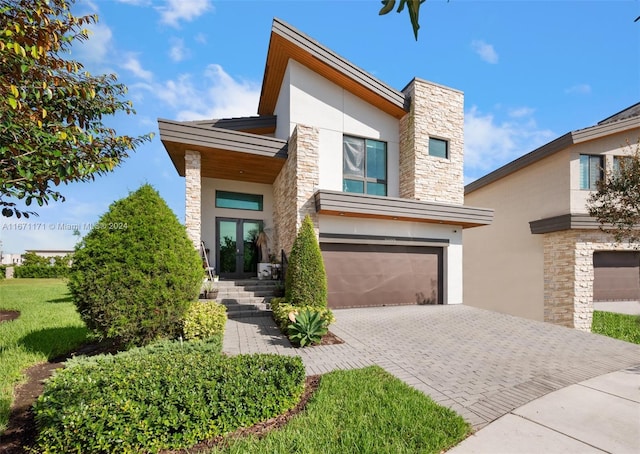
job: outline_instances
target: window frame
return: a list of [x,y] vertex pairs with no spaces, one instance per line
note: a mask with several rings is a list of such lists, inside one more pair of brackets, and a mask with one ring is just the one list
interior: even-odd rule
[[[342,164],[343,168],[343,173],[342,192],[358,194],[363,194],[386,197],[388,194],[388,144],[386,141],[347,134],[343,134],[342,140],[343,148]],[[359,140],[363,141],[364,148],[363,171],[364,176],[362,177],[351,175],[345,175],[345,138]],[[367,163],[368,159],[367,146],[367,142],[375,142],[384,145],[384,179],[375,178],[367,176]],[[367,184],[370,183],[380,184],[384,186],[384,193],[383,195],[367,192]],[[348,191],[345,184],[347,180],[357,182],[362,182],[363,190],[362,192],[352,191]]]
[[[428,155],[434,157],[444,159],[450,159],[450,157],[449,140],[438,137],[431,137],[430,135],[429,140]],[[443,142],[445,145],[445,156],[441,156],[432,154],[431,151],[432,150],[431,143],[432,139],[434,141]]]
[[[605,175],[604,165],[605,167],[605,159],[603,155],[579,154],[579,184],[580,190],[593,191],[597,191],[597,183],[603,179]],[[582,158],[586,158],[587,166],[587,187],[583,186],[583,162],[586,161]],[[593,171],[592,164],[597,158],[598,162],[598,177],[593,182],[592,179]]]
[[[215,207],[222,209],[228,209],[249,211],[256,212],[264,212],[264,194],[254,194],[232,191],[215,189]],[[232,207],[228,206],[221,206],[219,203],[219,194],[230,194],[242,196],[248,196],[256,198],[257,203],[259,208],[256,209],[252,208]],[[254,201],[246,200],[248,202],[252,202]]]

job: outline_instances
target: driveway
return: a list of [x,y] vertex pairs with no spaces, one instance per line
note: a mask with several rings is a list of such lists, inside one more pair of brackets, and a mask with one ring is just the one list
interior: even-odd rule
[[439,404],[452,408],[478,429],[519,407],[546,394],[591,378],[640,364],[640,346],[593,334],[461,305],[449,306],[409,306],[338,310],[334,311],[337,321],[329,329],[346,343],[339,345],[294,349],[279,333],[270,316],[228,320],[223,350],[228,353],[269,352],[301,356],[310,375],[337,369],[348,369],[377,364],[415,388],[424,392]]

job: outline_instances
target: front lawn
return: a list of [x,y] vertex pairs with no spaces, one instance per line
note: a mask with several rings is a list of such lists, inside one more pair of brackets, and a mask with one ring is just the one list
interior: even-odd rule
[[245,453],[337,453],[439,453],[455,445],[468,436],[471,430],[470,426],[456,413],[435,403],[424,394],[410,387],[376,365],[364,369],[345,371],[335,371],[322,376],[319,388],[312,397],[303,413],[296,416],[283,429],[268,433],[263,439],[252,437],[236,440],[226,447],[216,449],[210,452]]
[[78,314],[67,290],[66,281],[59,279],[8,279],[0,281],[0,310],[16,310],[21,313],[18,319],[0,323],[0,433],[6,429],[14,387],[25,379],[23,370],[35,364],[55,358],[76,348],[87,340],[88,332]]
[[637,344],[640,344],[640,315],[630,315],[599,311],[594,311],[593,315],[592,330],[593,333],[600,334],[617,339]]

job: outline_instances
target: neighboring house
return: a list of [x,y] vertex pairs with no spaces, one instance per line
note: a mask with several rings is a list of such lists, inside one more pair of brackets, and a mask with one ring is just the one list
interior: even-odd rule
[[186,177],[186,229],[197,247],[202,239],[210,251],[210,261],[222,278],[255,277],[256,233],[263,229],[268,234],[270,252],[280,258],[282,250],[288,255],[305,214],[313,219],[327,270],[331,308],[404,304],[456,304],[462,302],[462,229],[491,223],[492,210],[463,206],[463,94],[459,91],[415,78],[402,91],[395,90],[284,22],[274,19],[272,28],[257,116],[205,121],[182,122],[158,119],[161,139],[179,174]]
[[21,265],[22,261],[22,254],[10,253],[1,253],[0,251],[0,265]]
[[640,107],[639,103],[590,127],[570,132],[467,185],[465,189],[465,202],[495,208],[493,225],[464,232],[464,296],[466,304],[584,330],[590,330],[594,301],[617,300],[640,300],[640,244],[616,243],[611,236],[602,232],[596,220],[587,215],[586,201],[596,188],[596,183],[605,173],[614,171],[620,156],[630,153],[640,138]]
[[26,250],[25,253],[32,253],[38,256],[47,258],[62,257],[69,255],[73,255],[75,250]]

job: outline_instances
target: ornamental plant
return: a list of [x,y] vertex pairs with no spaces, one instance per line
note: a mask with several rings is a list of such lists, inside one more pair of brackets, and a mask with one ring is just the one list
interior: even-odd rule
[[295,306],[300,306],[304,305],[318,307],[327,307],[327,277],[319,245],[317,241],[313,224],[308,214],[303,221],[292,248],[288,264],[285,285],[285,298],[287,302]]
[[326,324],[320,313],[312,311],[308,309],[302,309],[295,316],[295,321],[288,326],[289,339],[295,344],[304,347],[308,345],[319,344],[322,338],[328,332]]
[[213,337],[223,335],[227,318],[227,311],[226,306],[214,301],[210,302],[206,301],[195,301],[190,304],[185,316],[183,324],[183,328],[184,338],[188,340],[207,340]]
[[152,186],[146,184],[125,198],[112,204],[109,210],[77,246],[69,280],[69,288],[76,306],[84,322],[101,338],[108,338],[125,345],[145,345],[158,338],[178,336],[189,302],[197,298],[203,275],[201,261],[183,226]]

